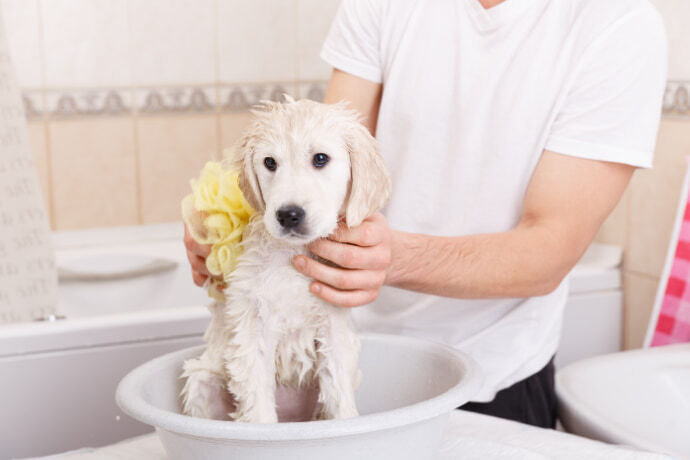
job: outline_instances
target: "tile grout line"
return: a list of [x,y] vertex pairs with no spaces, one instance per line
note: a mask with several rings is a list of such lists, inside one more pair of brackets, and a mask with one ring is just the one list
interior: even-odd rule
[[294,4],[294,10],[295,18],[294,16],[295,32],[295,71],[294,91],[297,99],[301,99],[303,97],[301,93],[300,80],[301,71],[300,62],[300,29],[302,25],[300,21],[300,0],[293,0]]
[[127,48],[130,84],[128,89],[131,97],[131,104],[130,113],[131,111],[134,155],[135,191],[136,209],[136,216],[138,224],[143,224],[142,195],[141,197],[142,185],[140,139],[138,105],[136,102],[136,91],[134,82],[132,24],[131,25],[133,11],[132,4],[132,0],[127,0],[125,4],[126,9],[127,31],[127,40],[128,44]]
[[[624,202],[626,219],[625,223],[624,244],[624,248],[628,248],[630,241],[630,233],[629,235],[630,230],[631,208],[630,202],[633,201],[631,197],[632,193],[629,189],[625,197],[625,204]],[[627,187],[630,188],[630,182]]]
[[219,16],[219,0],[213,0],[213,33],[214,37],[213,44],[214,48],[213,52],[214,60],[214,73],[215,81],[214,83],[215,97],[214,105],[216,134],[216,143],[215,160],[223,160],[222,114],[221,107],[222,102],[220,80],[220,39]]
[[[107,87],[100,85],[92,85],[70,86],[63,85],[51,86],[44,86],[36,87],[29,85],[21,88],[27,90],[40,90],[45,88],[47,90],[86,90],[107,88],[108,89],[128,88],[132,85],[108,85]],[[286,82],[284,80],[279,79],[253,80],[242,80],[224,81],[218,77],[216,81],[225,84],[232,85],[273,84]],[[149,83],[141,85],[134,85],[138,88],[159,87],[176,87],[182,85],[167,83]],[[299,81],[303,83],[315,83],[325,81],[321,79],[305,79]],[[209,85],[213,85],[215,81],[209,81],[205,82],[201,81],[194,84],[200,86]],[[666,84],[674,84],[674,80],[668,80]],[[673,112],[666,111],[670,116]],[[185,84],[184,86],[190,86],[190,84]]]
[[626,293],[625,278],[629,271],[627,267],[628,261],[627,249],[629,248],[631,221],[631,208],[630,204],[632,200],[632,192],[631,188],[633,185],[631,180],[628,185],[627,196],[625,197],[626,201],[624,204],[625,208],[625,221],[624,244],[622,271],[622,284],[621,282],[623,303],[621,322],[622,321],[621,341],[620,345],[623,350],[627,346],[628,329],[628,319],[630,315],[629,310],[627,294]]
[[[269,86],[290,83],[294,83],[295,79],[280,79],[223,81],[219,76],[217,80],[207,81],[201,81],[193,83],[176,84],[174,83],[162,83],[118,85],[104,85],[56,86],[42,86],[38,87],[28,86],[21,87],[21,91],[45,91],[49,92],[90,91],[111,91],[126,90],[131,88],[138,89],[169,89],[192,88],[210,87],[218,84],[222,86]],[[328,78],[324,79],[311,79],[297,80],[301,83],[311,84],[328,83]]]
[[623,305],[621,317],[621,332],[620,343],[621,349],[626,349],[628,342],[629,328],[628,324],[630,315],[630,305],[629,307],[626,285],[626,276],[629,272],[628,267],[628,252],[630,237],[631,218],[630,207],[632,192],[631,188],[633,185],[631,180],[628,184],[627,196],[625,197],[626,201],[624,204],[625,208],[625,221],[624,244],[621,284],[622,298]]
[[[629,326],[628,322],[630,315],[628,308],[624,308],[623,313],[623,323],[622,346],[623,350],[630,349],[633,345],[634,340],[630,340],[632,335],[634,339],[635,329]],[[628,275],[636,276],[645,280],[653,282],[655,285],[654,295],[652,299],[652,308],[649,314],[653,314],[653,303],[659,288],[659,283],[661,283],[661,276],[657,277],[633,270],[629,270],[623,274]],[[623,280],[624,302],[626,298],[625,294],[627,281]],[[646,331],[646,326],[643,332],[643,338]],[[649,319],[645,322],[648,323]]]
[[[630,232],[631,224],[631,208],[630,204],[632,200],[632,190],[633,182],[632,178],[628,185],[627,189],[625,193],[625,201],[624,205],[625,209],[625,226],[623,246],[624,249],[623,254],[623,262],[622,266],[624,274],[627,270],[628,260],[627,254],[627,250],[629,247],[629,243],[631,240]],[[624,302],[625,304],[625,297]]]
[[222,114],[220,108],[220,91],[219,87],[216,87],[216,98],[215,115],[216,143],[215,160],[222,160],[224,147],[223,146],[222,123]]

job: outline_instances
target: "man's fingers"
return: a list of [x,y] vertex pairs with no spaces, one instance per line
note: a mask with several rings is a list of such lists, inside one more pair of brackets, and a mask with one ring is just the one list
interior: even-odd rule
[[203,287],[205,283],[209,276],[203,275],[193,270],[192,274],[193,280],[196,285],[200,287]]
[[203,245],[198,243],[191,235],[186,225],[185,226],[184,243],[188,253],[190,252],[203,258],[207,257],[211,251],[211,245]]
[[380,231],[380,228],[371,221],[365,221],[357,227],[349,227],[342,222],[328,239],[343,243],[347,243],[364,247],[375,246],[381,243],[384,237],[384,232]]
[[383,283],[385,276],[385,271],[378,272],[366,270],[352,270],[330,267],[305,256],[297,256],[294,262],[296,268],[302,273],[309,277],[340,290],[371,289],[378,289]]
[[196,272],[206,277],[211,276],[206,266],[205,259],[201,257],[190,252],[187,252],[187,257],[190,264],[193,272]]
[[348,291],[338,290],[324,284],[317,282],[311,284],[310,290],[313,294],[329,303],[342,307],[350,308],[365,305],[375,300],[378,295],[378,290],[352,290]]
[[372,224],[363,223],[356,227],[348,227],[343,224],[337,228],[329,238],[330,240],[343,243],[347,243],[363,247],[374,246],[381,243],[383,237]]
[[210,254],[211,250],[211,245],[203,245],[199,243],[192,239],[190,244],[186,246],[188,251],[203,258],[205,258]]
[[207,268],[206,269],[205,260],[200,257],[189,252],[187,252],[187,256],[191,266],[192,271],[192,275],[194,282],[197,286],[202,287],[210,275]]
[[322,258],[332,262],[341,267],[352,269],[363,269],[376,270],[386,268],[390,261],[390,255],[384,251],[376,248],[367,248],[349,244],[345,244],[325,239],[321,239],[312,243],[308,246],[311,252]]

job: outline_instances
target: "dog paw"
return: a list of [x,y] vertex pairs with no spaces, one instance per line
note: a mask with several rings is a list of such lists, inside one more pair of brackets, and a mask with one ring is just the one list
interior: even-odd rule
[[352,418],[359,416],[359,413],[354,405],[347,405],[343,404],[336,407],[327,408],[325,407],[320,410],[314,419],[318,420],[343,419]]
[[232,397],[225,389],[224,379],[219,375],[207,370],[198,369],[187,373],[184,387],[182,393],[182,399],[183,413],[195,417],[219,420],[227,420],[226,414],[234,409],[234,401]]
[[229,414],[231,419],[238,422],[249,423],[262,423],[267,424],[274,423],[278,423],[278,418],[275,410],[271,411],[267,410],[262,411],[258,410],[255,410],[247,412],[236,411]]

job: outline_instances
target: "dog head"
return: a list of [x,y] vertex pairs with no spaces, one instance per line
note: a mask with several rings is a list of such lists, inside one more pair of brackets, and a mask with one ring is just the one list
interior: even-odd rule
[[268,232],[273,236],[295,244],[305,244],[333,232],[342,217],[350,227],[359,225],[366,217],[380,209],[386,202],[390,193],[391,184],[382,159],[377,152],[377,142],[360,122],[359,114],[342,104],[326,105],[307,100],[296,101],[286,96],[287,103],[264,102],[252,111],[254,117],[235,150],[234,166],[239,172],[241,190],[254,209],[262,214]]

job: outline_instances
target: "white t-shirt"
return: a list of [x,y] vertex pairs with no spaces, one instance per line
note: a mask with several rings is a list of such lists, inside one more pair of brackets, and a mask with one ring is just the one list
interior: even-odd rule
[[[439,236],[452,236],[508,231],[518,223],[527,186],[544,149],[565,155],[651,167],[665,81],[666,57],[665,33],[661,17],[647,0],[508,0],[486,11],[477,0],[343,0],[320,56],[335,68],[371,81],[384,83],[376,135],[393,181],[393,194],[385,212],[392,229]],[[386,287],[372,305],[355,310],[355,320],[363,330],[405,334],[444,342],[470,353],[483,368],[486,382],[474,401],[491,401],[496,392],[539,371],[557,350],[567,289],[567,280],[548,296],[520,299],[457,300]]]

